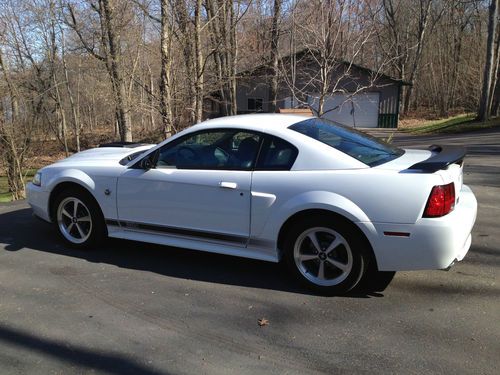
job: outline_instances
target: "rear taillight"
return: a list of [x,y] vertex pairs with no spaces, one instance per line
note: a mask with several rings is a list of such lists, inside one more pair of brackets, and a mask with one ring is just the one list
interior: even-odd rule
[[440,217],[446,215],[454,209],[455,201],[455,192],[454,183],[450,183],[445,185],[434,186],[428,199],[426,207],[424,211],[423,217]]

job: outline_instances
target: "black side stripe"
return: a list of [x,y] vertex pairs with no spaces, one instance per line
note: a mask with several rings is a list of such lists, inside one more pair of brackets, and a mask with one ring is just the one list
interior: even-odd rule
[[105,221],[107,225],[116,226],[120,226],[126,229],[139,230],[144,230],[168,234],[180,235],[184,236],[202,238],[222,241],[236,243],[244,245],[247,243],[247,237],[242,236],[228,235],[220,233],[200,231],[182,228],[171,227],[158,225],[126,221],[121,221],[110,219],[106,219]]

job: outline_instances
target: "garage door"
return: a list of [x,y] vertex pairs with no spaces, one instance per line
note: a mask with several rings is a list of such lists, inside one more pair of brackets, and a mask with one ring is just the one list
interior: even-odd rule
[[[323,117],[328,119],[345,125],[362,128],[376,128],[378,125],[379,103],[379,93],[360,93],[351,97],[347,94],[336,94],[325,97],[324,112]],[[319,99],[317,95],[311,95],[308,100],[311,107],[317,111]]]

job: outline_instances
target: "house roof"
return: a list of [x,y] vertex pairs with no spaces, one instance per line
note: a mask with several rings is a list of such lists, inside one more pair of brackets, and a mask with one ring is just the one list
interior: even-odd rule
[[[407,86],[411,86],[411,83],[400,79],[395,78],[386,74],[378,72],[366,67],[356,64],[352,63],[348,61],[338,59],[338,63],[348,66],[367,73],[367,74],[371,74],[376,75],[379,79],[383,79],[391,81],[398,85]],[[254,67],[250,69],[245,70],[237,74],[238,77],[245,77],[254,76],[260,73],[260,75],[265,74],[270,74],[269,70],[271,69],[268,62]],[[294,54],[289,54],[280,58],[282,62],[290,58],[295,55],[295,59],[296,58],[300,59],[319,52],[311,49],[306,48],[299,51]]]

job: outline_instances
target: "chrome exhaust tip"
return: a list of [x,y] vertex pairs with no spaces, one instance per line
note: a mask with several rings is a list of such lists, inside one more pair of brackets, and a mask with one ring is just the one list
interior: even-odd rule
[[441,270],[444,271],[449,271],[454,265],[458,260],[455,258],[449,266]]

